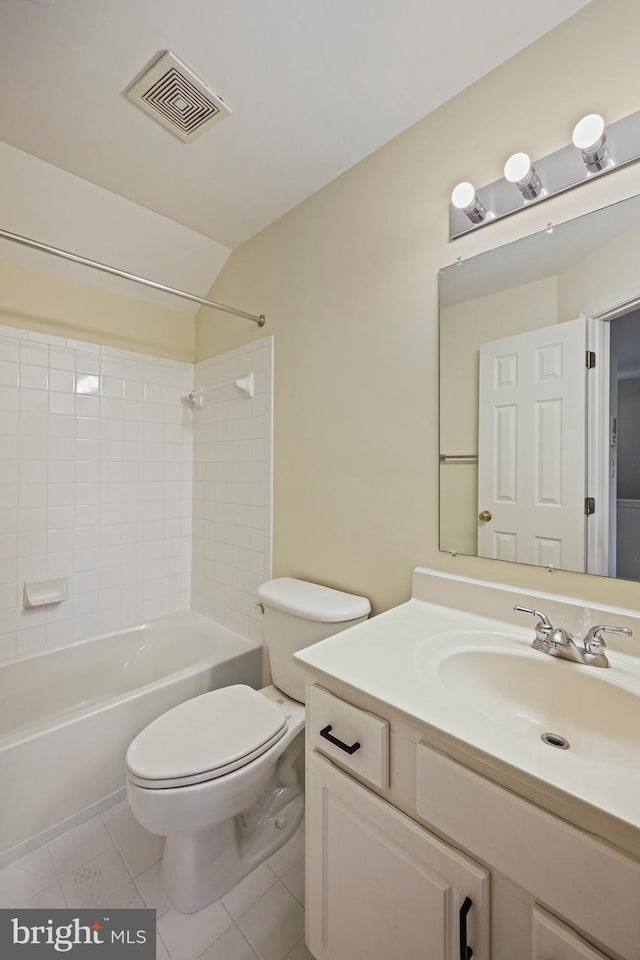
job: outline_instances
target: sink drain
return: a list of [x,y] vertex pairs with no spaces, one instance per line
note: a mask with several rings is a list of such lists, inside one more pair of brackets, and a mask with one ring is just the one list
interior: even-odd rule
[[565,738],[558,734],[550,732],[546,732],[541,735],[542,742],[555,748],[566,750],[570,748],[570,742]]

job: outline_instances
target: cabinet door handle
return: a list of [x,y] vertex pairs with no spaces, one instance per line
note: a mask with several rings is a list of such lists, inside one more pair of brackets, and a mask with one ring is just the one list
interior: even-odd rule
[[327,724],[320,732],[320,736],[327,740],[350,755],[354,754],[362,745],[357,741],[350,745],[331,735],[332,726]]
[[467,896],[460,907],[459,916],[460,948],[460,960],[471,960],[473,954],[473,950],[467,943],[467,916],[472,906],[472,900]]

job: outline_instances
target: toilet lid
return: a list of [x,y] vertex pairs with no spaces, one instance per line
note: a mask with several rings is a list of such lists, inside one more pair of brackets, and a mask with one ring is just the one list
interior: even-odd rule
[[220,776],[244,765],[263,753],[283,736],[287,726],[287,718],[283,710],[248,686],[234,685],[198,696],[175,707],[155,720],[134,739],[127,752],[127,766],[131,779],[148,787],[164,788],[195,783]]

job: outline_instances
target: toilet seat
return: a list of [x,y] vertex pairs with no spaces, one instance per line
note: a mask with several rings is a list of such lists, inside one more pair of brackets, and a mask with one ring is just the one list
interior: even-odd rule
[[127,774],[130,781],[148,789],[168,789],[212,780],[245,766],[268,750],[284,736],[287,728],[287,715],[276,704],[248,686],[234,685],[204,694],[182,703],[157,718],[134,739],[127,752]]

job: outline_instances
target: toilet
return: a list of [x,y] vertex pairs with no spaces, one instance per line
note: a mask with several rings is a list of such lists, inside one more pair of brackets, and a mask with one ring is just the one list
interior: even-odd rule
[[304,813],[304,673],[293,661],[294,652],[366,619],[371,611],[368,599],[292,578],[278,578],[262,584],[256,593],[264,611],[264,645],[269,657],[272,684],[258,691],[244,685],[231,685],[185,701],[153,721],[131,742],[126,758],[128,800],[135,818],[149,831],[167,837],[159,878],[165,895],[178,911],[191,914],[223,896],[247,874],[284,844],[298,829]]

